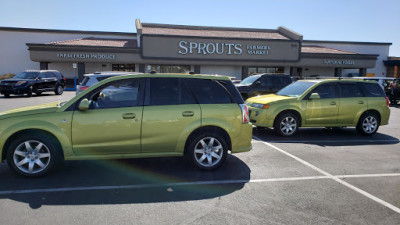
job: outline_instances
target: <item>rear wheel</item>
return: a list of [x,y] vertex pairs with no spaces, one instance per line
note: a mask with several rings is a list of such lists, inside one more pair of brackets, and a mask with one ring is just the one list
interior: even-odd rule
[[206,170],[212,170],[217,168],[221,166],[225,161],[227,157],[228,151],[226,141],[222,136],[217,133],[212,132],[206,133],[208,132],[193,137],[188,146],[187,153],[190,159],[196,167]]
[[64,90],[62,86],[63,85],[57,85],[55,90],[55,94],[58,95],[62,95]]
[[59,164],[62,158],[60,151],[59,146],[55,140],[48,135],[40,133],[27,133],[22,136],[18,137],[12,141],[7,151],[7,161],[10,168],[16,173],[24,176],[35,177],[44,175],[56,165]]
[[292,113],[288,112],[281,114],[276,118],[274,125],[274,130],[275,130],[277,134],[287,137],[292,136],[296,134],[298,130],[298,124],[299,124],[297,116]]
[[40,96],[42,93],[43,92],[35,92],[37,96]]
[[365,113],[361,116],[356,128],[359,133],[366,136],[372,135],[377,132],[377,131],[379,127],[379,123],[380,123],[378,115],[375,113]]
[[11,97],[10,96],[10,94],[8,93],[4,93],[4,97],[7,98]]

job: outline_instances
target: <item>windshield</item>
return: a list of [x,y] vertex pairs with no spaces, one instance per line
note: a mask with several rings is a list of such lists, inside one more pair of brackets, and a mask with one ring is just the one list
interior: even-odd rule
[[248,77],[242,81],[241,80],[240,84],[245,85],[250,85],[260,77],[262,75],[254,75],[249,77]]
[[36,78],[36,76],[40,73],[36,72],[23,72],[21,73],[20,73],[15,76],[14,77],[14,78],[27,79],[32,79]]
[[298,97],[301,95],[308,89],[317,82],[303,81],[298,81],[289,85],[277,92],[277,95],[294,97]]

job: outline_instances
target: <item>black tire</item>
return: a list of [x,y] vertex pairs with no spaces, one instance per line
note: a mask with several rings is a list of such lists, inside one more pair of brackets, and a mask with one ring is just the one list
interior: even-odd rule
[[4,93],[4,97],[7,98],[11,97],[10,96],[10,94],[8,93]]
[[33,87],[31,86],[29,86],[26,91],[27,97],[31,97],[33,93]]
[[[23,134],[12,140],[10,145],[7,151],[7,161],[10,168],[17,174],[22,175],[28,177],[37,177],[45,175],[47,173],[62,162],[62,151],[60,146],[58,142],[52,137],[46,134],[38,132],[31,132]],[[43,144],[40,146],[38,145]]]
[[274,129],[277,134],[285,137],[289,137],[294,135],[297,133],[299,125],[299,120],[295,114],[288,112],[279,115],[275,120],[274,125]]
[[359,133],[365,136],[369,136],[375,134],[377,131],[379,127],[380,122],[379,117],[377,114],[378,113],[373,113],[369,112],[371,113],[364,113],[360,118],[356,128]]
[[55,94],[58,95],[62,95],[64,90],[63,86],[61,85],[57,85],[55,88]]
[[37,96],[40,96],[42,93],[43,92],[35,92]]
[[[203,170],[213,170],[223,165],[226,160],[228,152],[227,143],[223,136],[218,133],[209,131],[211,132],[204,132],[192,137],[188,144],[186,152],[187,155],[193,164],[197,167]],[[200,142],[203,141],[204,145]]]

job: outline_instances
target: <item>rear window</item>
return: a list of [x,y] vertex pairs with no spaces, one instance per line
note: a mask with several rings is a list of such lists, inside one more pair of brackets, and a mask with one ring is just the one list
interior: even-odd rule
[[386,95],[383,90],[379,85],[380,84],[370,83],[362,83],[361,85],[363,88],[364,94],[365,92],[366,97],[386,97]]
[[89,87],[97,83],[110,77],[111,76],[101,76],[97,77],[91,76],[86,76],[82,82],[81,86],[89,86]]
[[187,79],[186,81],[188,85],[193,92],[197,99],[200,104],[221,104],[232,103],[232,99],[233,100],[228,92],[227,88],[225,87],[221,81],[214,80],[208,79]]

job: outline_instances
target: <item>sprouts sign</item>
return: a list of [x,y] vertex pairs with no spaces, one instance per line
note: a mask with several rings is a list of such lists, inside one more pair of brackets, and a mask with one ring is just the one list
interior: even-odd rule
[[299,61],[300,45],[299,41],[285,40],[268,40],[256,39],[252,40],[244,39],[226,39],[206,38],[186,37],[147,35],[142,35],[142,49],[141,53],[143,58],[166,59],[208,60],[243,61]]

